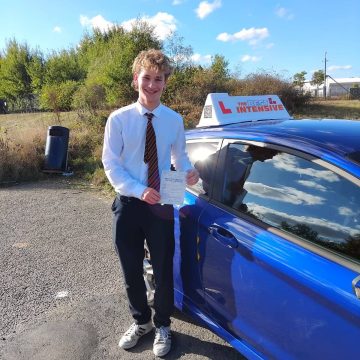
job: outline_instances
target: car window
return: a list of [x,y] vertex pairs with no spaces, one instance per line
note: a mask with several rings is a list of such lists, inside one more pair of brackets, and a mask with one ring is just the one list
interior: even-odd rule
[[197,184],[187,187],[198,194],[202,194],[208,196],[210,191],[210,187],[215,170],[218,152],[217,153],[219,141],[207,142],[199,141],[201,142],[188,142],[186,146],[189,157],[192,164],[199,172],[200,178]]
[[326,248],[360,261],[360,188],[355,184],[332,171],[303,158],[283,152],[235,143],[229,145],[226,161],[222,201],[226,205],[245,213],[270,225]]

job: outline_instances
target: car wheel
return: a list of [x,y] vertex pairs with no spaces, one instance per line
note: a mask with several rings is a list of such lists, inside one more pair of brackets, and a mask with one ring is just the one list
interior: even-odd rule
[[145,254],[143,262],[143,274],[146,287],[147,291],[147,300],[149,305],[153,307],[154,301],[155,287],[155,283],[153,271],[149,249],[147,244],[145,240],[145,244],[144,248]]

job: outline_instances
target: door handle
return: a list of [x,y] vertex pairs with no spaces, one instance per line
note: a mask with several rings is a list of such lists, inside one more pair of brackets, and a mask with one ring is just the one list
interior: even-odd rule
[[358,299],[360,299],[360,275],[358,276],[357,277],[353,279],[352,284],[353,290]]
[[217,225],[213,225],[208,227],[208,230],[211,235],[219,242],[227,247],[232,248],[237,248],[238,246],[238,242],[235,236],[229,231]]

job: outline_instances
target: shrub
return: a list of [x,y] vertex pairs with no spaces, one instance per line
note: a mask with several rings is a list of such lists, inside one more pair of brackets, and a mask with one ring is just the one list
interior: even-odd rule
[[242,80],[231,81],[231,95],[242,95],[246,96],[253,95],[260,95],[271,94],[278,95],[289,112],[293,112],[307,104],[312,97],[308,94],[304,94],[296,90],[291,82],[281,78],[279,75],[266,73],[254,73],[249,75]]
[[195,105],[189,102],[185,102],[187,103],[178,104],[176,103],[169,106],[173,107],[171,108],[181,114],[183,117],[185,129],[191,129],[195,127],[199,122],[201,116],[202,110],[202,106]]
[[96,115],[97,111],[105,107],[106,105],[106,94],[105,89],[103,85],[95,84],[90,85],[83,85],[78,88],[73,97],[72,107],[80,111],[87,111]]
[[47,110],[51,110],[55,112],[63,111],[67,111],[71,109],[72,102],[73,96],[75,92],[79,86],[78,82],[72,80],[68,80],[59,84],[45,85],[41,91],[40,100],[40,105],[42,109]]
[[69,143],[69,163],[73,170],[80,175],[84,175],[88,177],[98,168],[101,167],[101,154],[103,138],[103,134],[104,132],[101,119],[95,117],[90,121],[79,120],[72,125],[72,132]]

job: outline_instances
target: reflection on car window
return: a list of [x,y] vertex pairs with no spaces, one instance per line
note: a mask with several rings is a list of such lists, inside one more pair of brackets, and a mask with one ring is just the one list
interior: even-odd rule
[[281,152],[260,148],[256,149],[260,155],[256,156],[243,145],[234,143],[229,146],[223,194],[223,203],[280,229],[357,260],[360,260],[360,188],[355,184],[337,174],[314,163],[299,157]]
[[199,172],[200,178],[198,183],[193,186],[189,186],[187,187],[199,194],[208,195],[210,190],[210,186],[213,174],[214,174],[216,165],[217,158],[218,140],[213,142],[193,142],[187,143],[187,150],[190,160],[192,164]]

